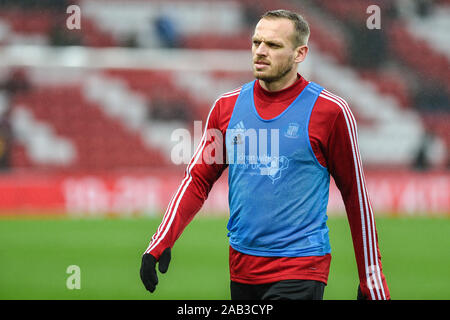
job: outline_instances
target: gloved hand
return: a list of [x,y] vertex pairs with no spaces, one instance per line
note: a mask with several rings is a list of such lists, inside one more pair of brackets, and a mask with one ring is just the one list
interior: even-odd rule
[[[156,269],[156,263],[158,262],[154,256],[150,254],[144,254],[142,257],[142,261],[141,265],[140,274],[141,279],[146,289],[151,292],[154,292],[155,288],[158,283],[158,279]],[[161,273],[167,272],[168,268],[171,258],[171,248],[169,247],[164,250],[161,255],[159,259],[159,264],[158,268]]]
[[357,300],[368,300],[366,296],[364,296],[361,290],[360,284],[359,286],[358,284],[357,296]]

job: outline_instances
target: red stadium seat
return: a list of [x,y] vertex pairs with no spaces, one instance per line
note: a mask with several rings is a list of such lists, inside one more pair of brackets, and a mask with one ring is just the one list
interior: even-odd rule
[[[137,166],[144,163],[148,165],[157,164],[168,164],[167,160],[157,149],[153,150],[142,142],[140,136],[129,131],[122,124],[106,115],[96,106],[86,101],[83,97],[79,86],[73,86],[67,87],[62,86],[58,87],[43,87],[31,92],[20,95],[14,99],[15,105],[19,104],[29,109],[38,120],[49,124],[55,131],[59,135],[69,139],[75,146],[78,154],[76,163],[72,165],[73,170],[87,169],[116,168],[124,166]],[[28,158],[25,149],[20,146],[15,146],[12,157],[14,166],[43,167],[52,167],[44,164],[34,163],[32,159]]]

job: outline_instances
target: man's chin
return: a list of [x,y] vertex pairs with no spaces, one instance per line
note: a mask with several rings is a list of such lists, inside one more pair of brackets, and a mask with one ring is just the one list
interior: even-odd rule
[[273,77],[268,74],[268,73],[263,71],[253,70],[253,74],[256,79],[266,81],[270,81]]
[[[281,79],[287,75],[292,69],[292,66],[283,70],[285,71],[283,72],[278,73],[274,72],[269,72],[269,70],[260,71],[255,68],[253,68],[253,74],[256,79],[269,83],[277,81]],[[276,70],[271,70],[274,71]]]
[[254,76],[257,80],[260,80],[266,82],[272,82],[277,79],[276,78],[265,73],[261,72],[253,72]]

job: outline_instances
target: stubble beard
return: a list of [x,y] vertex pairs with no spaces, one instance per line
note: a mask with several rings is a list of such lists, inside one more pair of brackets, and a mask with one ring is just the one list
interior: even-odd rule
[[284,78],[287,74],[289,74],[294,66],[294,64],[289,62],[276,69],[274,74],[267,74],[269,75],[259,74],[254,68],[254,77],[259,80],[263,81],[267,83],[272,83]]

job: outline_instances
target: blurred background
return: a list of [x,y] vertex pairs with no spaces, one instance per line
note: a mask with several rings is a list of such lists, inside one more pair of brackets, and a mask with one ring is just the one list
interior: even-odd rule
[[[198,124],[203,126],[210,107],[218,96],[252,80],[250,47],[253,29],[261,14],[268,10],[282,8],[297,11],[310,23],[311,31],[309,56],[298,68],[301,74],[347,100],[358,122],[359,142],[370,195],[379,226],[380,246],[389,267],[386,276],[394,288],[393,298],[450,298],[449,218],[450,214],[450,73],[450,0],[407,0],[375,1],[380,10],[378,18],[366,10],[374,1],[359,0],[212,0],[109,0],[1,0],[0,8],[0,299],[139,298],[228,298],[226,224],[228,211],[226,174],[218,181],[204,207],[182,238],[179,255],[197,248],[196,255],[211,249],[217,253],[217,274],[211,267],[179,264],[158,294],[149,297],[142,289],[138,277],[139,260],[185,170],[185,164],[174,164],[171,158],[174,146],[180,143],[171,137],[175,129],[189,129],[193,141],[183,141],[192,152],[201,135]],[[356,295],[357,279],[350,239],[339,192],[332,186],[329,206],[330,230],[344,230],[335,233],[335,244],[349,254],[336,257],[336,281],[329,284],[326,299],[347,299]],[[88,278],[80,291],[67,289],[65,267],[78,263]],[[194,294],[180,284],[197,271],[212,278]],[[45,277],[32,275],[23,280],[24,251],[35,256],[36,267]],[[200,235],[209,232],[220,238],[215,248]],[[423,279],[421,290],[410,290],[402,284]],[[370,29],[368,20],[376,17],[380,28]],[[118,250],[122,250],[120,261],[113,260]],[[423,268],[408,271],[412,264]],[[347,276],[339,278],[345,270],[350,270]],[[344,285],[349,278],[354,285]]]

